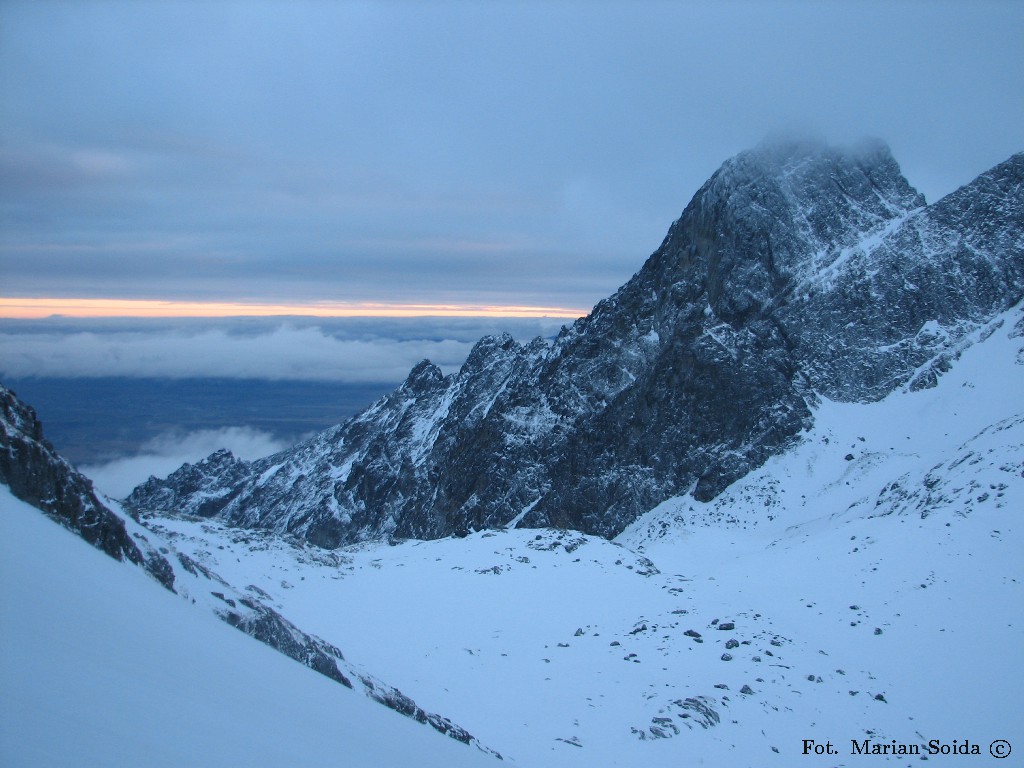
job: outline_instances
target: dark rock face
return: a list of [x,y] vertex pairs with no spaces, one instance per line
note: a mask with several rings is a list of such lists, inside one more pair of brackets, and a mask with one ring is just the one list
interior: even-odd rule
[[94,492],[92,483],[58,455],[43,436],[42,427],[33,409],[21,402],[13,392],[0,385],[0,482],[9,486],[14,496],[44,512],[48,516],[117,560],[127,560],[143,567],[167,588],[173,591],[174,577],[173,569],[160,554],[147,549],[144,553],[127,533],[124,522],[99,501]]
[[315,671],[351,689],[353,683],[338,669],[337,660],[343,658],[340,650],[321,640],[310,636],[298,630],[274,611],[261,603],[250,599],[242,599],[241,604],[251,612],[244,616],[235,612],[226,612],[222,616],[226,622]]
[[[248,464],[235,458],[229,450],[219,450],[195,466],[186,465],[176,473],[178,492],[191,495],[200,494],[206,498],[196,504],[194,513],[201,516],[211,516],[238,492],[238,483],[248,476]],[[154,503],[158,504],[171,498],[166,491],[153,477],[140,487],[152,489]]]
[[490,753],[501,759],[500,754],[479,745],[471,734],[445,717],[432,713],[425,712],[411,699],[399,690],[378,684],[368,677],[361,680],[366,688],[368,695],[375,700],[396,711],[421,723],[428,724],[439,732],[465,744],[476,744],[482,751]]
[[1024,154],[1018,154],[928,208],[920,209],[886,227],[869,248],[859,247],[841,252],[836,262],[795,288],[778,316],[796,342],[799,358],[813,388],[832,399],[879,399],[908,381],[918,368],[936,358],[936,374],[944,372],[941,354],[972,328],[1020,301],[1024,292]]
[[970,330],[1024,297],[1024,154],[1017,155],[931,207],[906,181],[885,145],[874,141],[844,151],[813,142],[773,142],[731,158],[697,193],[656,252],[627,284],[550,343],[539,339],[523,347],[508,336],[482,338],[458,373],[447,377],[427,361],[418,364],[403,385],[351,421],[281,454],[247,464],[222,453],[137,488],[127,501],[131,509],[216,516],[231,524],[291,532],[325,548],[386,536],[430,538],[507,524],[566,527],[610,537],[667,497],[689,492],[705,501],[792,443],[811,422],[815,399],[875,400],[904,385],[929,386],[943,369],[941,356]]

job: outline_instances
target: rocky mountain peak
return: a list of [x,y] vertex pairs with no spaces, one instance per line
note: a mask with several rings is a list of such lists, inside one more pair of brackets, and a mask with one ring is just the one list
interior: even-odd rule
[[734,325],[778,303],[792,287],[817,271],[821,262],[925,206],[924,197],[907,182],[885,143],[867,140],[851,148],[834,148],[814,140],[772,139],[725,162],[696,194],[645,269],[651,273],[646,279],[665,294],[673,289],[689,302],[705,300],[717,317]]
[[350,422],[270,460],[148,484],[131,494],[135,508],[214,514],[233,524],[293,531],[325,547],[380,536],[439,537],[480,527],[553,525],[611,537],[661,500],[687,492],[707,501],[769,457],[787,449],[811,423],[819,396],[840,400],[876,400],[914,380],[924,386],[942,371],[942,357],[987,319],[1015,304],[1024,292],[1024,196],[1018,155],[930,208],[907,181],[884,143],[870,140],[851,148],[835,148],[813,140],[772,140],[727,161],[698,191],[657,250],[629,282],[553,340],[521,347],[508,335],[481,339],[459,372],[446,377],[430,362],[419,363],[402,386]]
[[497,335],[487,335],[483,337],[475,344],[467,358],[464,366],[471,368],[481,368],[496,358],[516,353],[520,350],[520,346],[508,332]]
[[424,359],[414,366],[401,388],[412,394],[421,394],[441,384],[444,377],[441,369],[429,360]]

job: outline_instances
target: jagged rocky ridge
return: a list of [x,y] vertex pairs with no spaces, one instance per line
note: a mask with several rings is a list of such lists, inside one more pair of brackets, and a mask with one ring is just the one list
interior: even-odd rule
[[15,393],[0,384],[0,483],[8,486],[14,496],[28,503],[118,561],[127,561],[143,568],[166,589],[207,607],[224,622],[349,689],[354,687],[354,679],[367,696],[404,715],[430,726],[454,739],[499,756],[446,717],[423,710],[407,695],[350,664],[336,646],[305,632],[267,605],[258,589],[239,590],[185,554],[175,551],[172,544],[131,517],[122,517],[101,502],[96,495],[91,481],[72,467],[43,436],[43,428],[33,409],[19,400]]
[[811,142],[767,142],[728,161],[700,189],[642,269],[621,289],[553,340],[520,345],[509,336],[482,338],[458,373],[446,377],[427,360],[417,365],[399,388],[348,422],[289,450],[255,462],[243,462],[225,451],[136,488],[126,502],[133,510],[216,517],[232,525],[295,533],[325,548],[385,536],[431,538],[502,525],[566,527],[610,537],[665,498],[688,492],[705,501],[793,442],[810,423],[817,397],[853,402],[876,400],[900,387],[930,387],[946,366],[944,355],[968,333],[1024,296],[1024,153],[1014,156],[931,206],[908,184],[886,146],[874,140],[846,150]]
[[0,483],[8,486],[15,497],[35,507],[94,546],[119,561],[128,561],[143,567],[167,589],[174,591],[174,570],[158,552],[141,548],[128,534],[124,521],[98,500],[90,480],[79,473],[57,453],[43,435],[42,426],[34,410],[20,401],[12,391],[0,384]]

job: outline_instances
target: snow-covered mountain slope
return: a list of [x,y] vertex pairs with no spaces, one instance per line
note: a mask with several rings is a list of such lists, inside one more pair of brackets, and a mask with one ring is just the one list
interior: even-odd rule
[[656,251],[624,287],[549,343],[539,339],[523,347],[507,336],[482,338],[458,373],[446,377],[427,361],[416,366],[402,386],[344,425],[282,453],[251,463],[222,453],[136,488],[127,501],[131,510],[211,516],[231,525],[292,533],[324,547],[391,537],[431,538],[509,524],[567,527],[611,538],[659,502],[686,493],[704,503],[766,460],[787,450],[810,423],[818,396],[844,402],[875,401],[904,386],[931,387],[957,343],[1024,297],[1024,154],[1017,154],[930,207],[903,177],[888,149],[878,141],[843,150],[815,142],[765,142],[727,161],[696,194]]
[[253,641],[164,589],[137,568],[111,560],[0,487],[0,625],[3,634],[0,667],[0,763],[11,768],[46,766],[124,767],[239,766],[482,766],[497,760],[402,717]]
[[[337,646],[307,633],[265,603],[265,595],[256,587],[237,588],[175,548],[160,536],[123,512],[115,501],[106,505],[94,494],[92,483],[60,456],[44,438],[41,425],[32,408],[20,401],[13,392],[0,385],[0,484],[13,500],[23,501],[79,537],[81,546],[88,544],[117,561],[140,567],[166,590],[191,603],[191,610],[213,616],[339,685],[358,692],[457,741],[494,755],[469,733],[445,717],[423,710],[409,697],[347,660]],[[14,612],[7,616],[0,651],[7,653],[10,638],[21,631],[21,614]],[[4,575],[17,590],[33,583],[34,569],[12,569]],[[78,613],[71,612],[66,630],[76,635],[96,630]],[[61,567],[61,548],[38,559],[38,568]],[[100,712],[112,704],[101,696],[96,703]],[[32,745],[17,743],[9,750],[14,754]],[[18,546],[22,539],[16,534],[12,546]],[[96,620],[106,622],[109,614]]]
[[[1024,684],[1024,544],[1024,320],[1019,306],[962,337],[928,388],[907,386],[876,403],[821,402],[795,445],[705,503],[684,495],[665,502],[639,519],[613,541],[567,530],[496,529],[429,542],[369,543],[327,552],[294,537],[227,527],[215,519],[146,516],[142,522],[182,551],[235,584],[252,584],[274,606],[329,642],[344,639],[346,650],[407,692],[451,716],[513,764],[534,766],[859,765],[865,758],[851,754],[851,743],[906,744],[928,756],[928,743],[979,746],[981,757],[956,756],[958,765],[989,762],[988,746],[995,738],[1024,744],[1017,693]],[[836,756],[803,755],[805,738],[836,747]],[[889,757],[878,761],[917,766],[920,757]]]

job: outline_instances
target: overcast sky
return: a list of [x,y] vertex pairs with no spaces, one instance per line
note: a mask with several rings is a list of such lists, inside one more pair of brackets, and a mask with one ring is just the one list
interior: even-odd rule
[[296,302],[316,300],[533,304],[587,309],[634,274],[703,181],[727,158],[774,132],[799,130],[842,144],[870,134],[888,141],[907,178],[933,201],[1024,147],[1024,3],[1018,2],[528,2],[211,2],[0,1],[0,295]]

